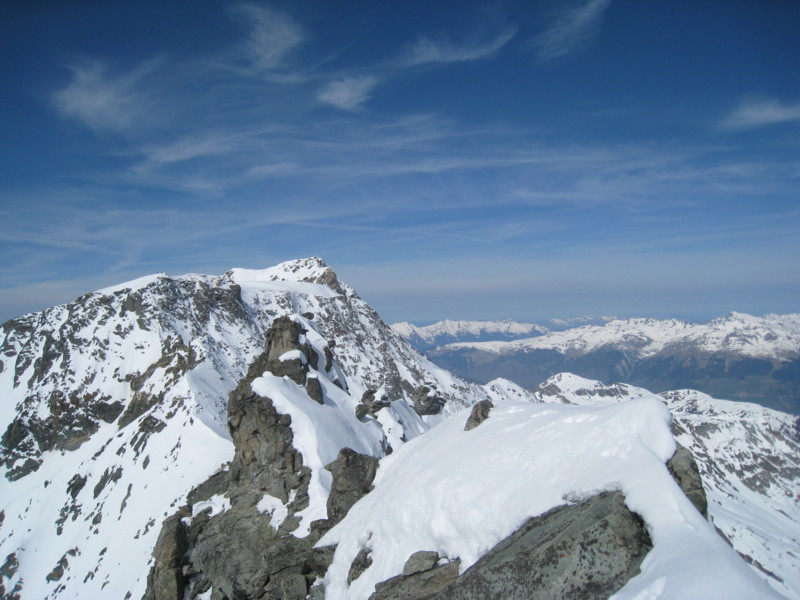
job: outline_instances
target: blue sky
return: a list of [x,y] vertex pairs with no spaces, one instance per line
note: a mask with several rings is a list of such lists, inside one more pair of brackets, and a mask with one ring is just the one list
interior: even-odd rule
[[389,321],[425,322],[445,318],[528,319],[596,314],[708,317],[734,310],[757,313],[800,311],[800,3],[787,0],[591,0],[530,2],[283,2],[11,1],[0,6],[0,320],[75,298],[85,292],[152,272],[219,274],[234,266],[260,268],[293,258],[320,255]]

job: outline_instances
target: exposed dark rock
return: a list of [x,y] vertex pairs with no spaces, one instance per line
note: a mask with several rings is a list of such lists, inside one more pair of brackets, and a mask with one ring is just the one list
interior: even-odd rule
[[315,401],[320,404],[324,404],[324,396],[322,388],[318,378],[309,376],[306,383],[306,391],[309,396]]
[[110,468],[106,469],[98,482],[95,486],[93,493],[94,498],[97,498],[108,483],[117,481],[121,478],[123,471],[121,467],[117,467],[114,471]]
[[0,441],[0,465],[4,465],[8,469],[5,475],[8,480],[15,481],[37,470],[41,464],[41,452],[32,432],[23,419],[17,417],[9,424]]
[[[60,581],[69,565],[69,563],[66,552],[61,558],[53,569],[46,577],[46,581]],[[70,551],[72,556],[76,555],[74,551]]]
[[[370,600],[426,600],[434,598],[449,585],[453,584],[458,579],[460,560],[451,562],[407,575],[399,575],[378,584],[374,593],[370,596]],[[502,595],[495,596],[489,595],[484,598],[503,598]]]
[[362,573],[372,565],[371,550],[367,548],[362,548],[354,559],[349,570],[347,579],[348,585],[360,577]]
[[436,394],[435,390],[423,385],[416,389],[412,395],[413,409],[421,416],[439,414],[447,401]]
[[230,466],[230,480],[233,485],[243,484],[254,490],[261,490],[279,499],[284,503],[288,502],[290,490],[307,487],[311,472],[303,465],[302,456],[292,445],[291,416],[279,414],[270,400],[259,396],[252,391],[251,382],[245,378],[230,395],[228,406],[229,428],[235,447],[235,454]]
[[162,344],[161,356],[143,372],[128,379],[131,389],[134,393],[131,400],[123,413],[119,418],[118,424],[121,429],[155,406],[163,402],[165,385],[156,393],[146,391],[145,385],[158,369],[163,369],[167,377],[167,383],[175,382],[201,362],[201,358],[197,355],[193,347],[185,345],[179,336],[167,337]]
[[5,578],[9,578],[13,577],[16,573],[19,567],[19,562],[15,551],[7,555],[5,560],[2,566],[0,566],[0,576]]
[[[316,360],[316,354],[308,344],[300,344],[300,336],[306,332],[302,326],[287,316],[276,318],[266,335],[264,358],[264,369],[279,377],[287,376],[297,383],[303,385],[308,369],[308,365],[312,359],[312,354]],[[293,350],[299,350],[304,358],[295,358],[281,361],[281,356]]]
[[494,406],[492,402],[488,400],[483,400],[475,404],[465,425],[464,431],[468,431],[475,428],[488,418],[491,410]]
[[632,577],[638,573],[641,562],[653,546],[642,520],[627,508],[620,492],[600,494],[578,504],[562,506],[529,520],[513,534],[501,542],[461,575],[455,583],[436,596],[437,600],[483,600],[487,598],[502,598],[506,600],[605,600],[619,590]]
[[330,494],[327,503],[328,520],[332,524],[338,523],[347,513],[352,506],[363,496],[370,491],[378,466],[378,459],[358,453],[349,448],[344,448],[339,453],[335,461],[326,466],[333,476]]
[[68,483],[67,490],[73,500],[74,500],[83,488],[87,481],[87,477],[77,474],[72,477]]
[[675,480],[686,495],[692,502],[699,512],[705,517],[707,517],[708,501],[703,486],[698,466],[691,452],[687,449],[679,444],[675,453],[666,465]]
[[[318,387],[318,401],[322,401],[322,390],[318,380],[308,376],[308,365],[315,365],[316,353],[309,345],[301,343],[302,326],[287,317],[276,319],[266,335],[265,350],[251,364],[246,376],[228,396],[228,425],[235,448],[234,456],[228,469],[217,473],[189,493],[186,505],[173,518],[191,517],[193,505],[219,494],[230,499],[231,507],[213,516],[206,511],[192,517],[185,535],[187,550],[180,572],[151,569],[147,592],[154,595],[157,582],[161,581],[163,595],[152,596],[153,600],[190,600],[211,589],[213,599],[303,600],[309,595],[312,584],[325,573],[332,558],[332,549],[314,549],[313,545],[330,523],[318,523],[305,539],[292,535],[300,520],[296,513],[307,507],[310,472],[293,444],[290,416],[278,413],[272,401],[255,393],[251,384],[266,371],[289,376],[298,383],[305,383],[314,395],[314,381]],[[354,492],[371,483],[375,468],[363,470],[361,458],[357,455],[337,465],[333,486],[339,490],[333,513],[350,508]],[[257,507],[266,493],[285,504],[289,514],[282,523],[272,522],[272,515],[260,513]],[[176,543],[168,538],[181,532],[166,533],[167,523],[153,555],[168,553]],[[280,356],[293,350],[300,350],[303,359],[279,360]]]
[[368,389],[363,393],[360,403],[356,408],[355,413],[357,418],[363,421],[368,415],[374,417],[375,417],[376,413],[383,408],[390,406],[389,398],[384,394],[378,399],[376,399],[376,395],[377,391],[373,389]]
[[228,470],[220,470],[211,476],[204,482],[192,489],[187,496],[187,501],[188,505],[192,505],[204,500],[208,499],[215,495],[222,495],[228,488]]
[[181,567],[183,557],[187,549],[186,530],[179,514],[175,514],[167,518],[164,522],[153,552],[154,564],[148,576],[147,587],[143,600],[155,600],[182,599],[186,582]]

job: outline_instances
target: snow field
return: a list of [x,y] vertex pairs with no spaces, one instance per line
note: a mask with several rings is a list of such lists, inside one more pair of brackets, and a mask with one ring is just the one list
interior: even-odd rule
[[[655,545],[642,566],[642,572],[615,596],[615,600],[737,598],[778,598],[713,530],[676,485],[665,466],[676,447],[670,431],[670,415],[662,402],[652,396],[604,407],[584,407],[506,402],[495,405],[488,420],[472,431],[462,431],[469,411],[459,413],[382,460],[372,492],[357,502],[345,518],[319,541],[320,546],[338,544],[325,580],[327,597],[336,600],[368,598],[379,582],[401,573],[406,559],[417,550],[434,550],[451,559],[460,558],[462,572],[528,519],[571,500],[586,498],[606,490],[622,490],[631,509],[643,517]],[[349,587],[346,581],[352,561],[363,546],[371,550],[373,564]]]

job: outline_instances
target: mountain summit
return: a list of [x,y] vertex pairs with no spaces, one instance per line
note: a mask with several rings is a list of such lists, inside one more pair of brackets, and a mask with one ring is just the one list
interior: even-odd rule
[[[569,587],[581,598],[772,598],[795,587],[791,578],[782,586],[749,567],[705,520],[705,492],[690,454],[676,445],[665,400],[646,394],[610,406],[556,405],[505,380],[473,385],[434,365],[389,328],[372,309],[319,258],[309,258],[261,270],[233,269],[220,276],[157,274],[85,295],[73,302],[4,323],[0,335],[0,499],[0,596],[14,598],[272,599],[556,597]],[[763,565],[785,565],[748,553]],[[758,468],[746,454],[740,468]],[[764,480],[763,494],[772,493],[772,482]]]

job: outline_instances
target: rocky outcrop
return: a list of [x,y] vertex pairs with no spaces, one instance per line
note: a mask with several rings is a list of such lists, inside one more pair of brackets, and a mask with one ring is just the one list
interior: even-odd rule
[[490,400],[484,400],[475,404],[465,425],[464,431],[470,431],[479,425],[489,417],[490,412],[494,405]]
[[377,391],[373,389],[367,389],[364,393],[359,404],[356,408],[356,415],[358,419],[363,421],[368,416],[375,417],[377,412],[383,408],[390,406],[390,400],[384,393],[380,398],[376,398]]
[[414,410],[421,416],[432,415],[439,414],[444,406],[446,401],[437,394],[435,390],[426,385],[422,385],[416,389],[412,395],[412,401]]
[[498,544],[442,592],[432,596],[438,600],[483,600],[487,598],[502,598],[506,600],[605,600],[621,588],[632,577],[638,573],[640,564],[651,547],[652,543],[642,520],[627,508],[620,492],[600,494],[578,504],[562,506],[529,520],[513,534]]
[[703,487],[699,469],[694,457],[690,451],[678,443],[678,448],[667,464],[669,471],[684,493],[691,501],[697,509],[704,517],[708,517],[707,513],[708,503],[705,491]]
[[181,519],[182,514],[174,514],[164,521],[160,534],[153,553],[154,564],[148,576],[147,590],[143,600],[156,600],[177,598],[183,598],[186,581],[182,568],[184,554],[187,549],[186,528]]
[[[332,548],[316,549],[312,547],[324,531],[340,520],[357,500],[371,489],[378,461],[345,447],[328,467],[332,474],[332,486],[327,506],[329,519],[312,523],[310,534],[303,538],[292,535],[300,521],[299,512],[308,507],[311,472],[303,462],[302,454],[295,448],[290,416],[278,412],[271,400],[253,392],[253,381],[268,371],[277,376],[286,376],[301,385],[316,381],[317,353],[304,339],[305,328],[289,317],[276,319],[266,334],[265,350],[250,365],[247,375],[228,396],[228,426],[236,450],[228,469],[217,473],[189,493],[186,506],[165,521],[153,554],[155,561],[149,576],[146,600],[192,600],[210,591],[213,599],[304,600],[310,593],[319,594],[319,586],[313,585],[325,572],[332,557]],[[317,396],[316,401],[324,402],[321,385]]]
[[333,476],[330,494],[327,503],[328,520],[331,527],[339,522],[359,499],[371,490],[378,464],[378,459],[358,453],[349,448],[343,448],[335,461],[326,466]]
[[426,600],[434,598],[449,585],[453,584],[458,578],[460,560],[439,564],[440,560],[438,553],[431,551],[420,551],[411,555],[404,565],[403,574],[397,576],[380,583],[376,587],[375,592],[370,596],[370,600]]

